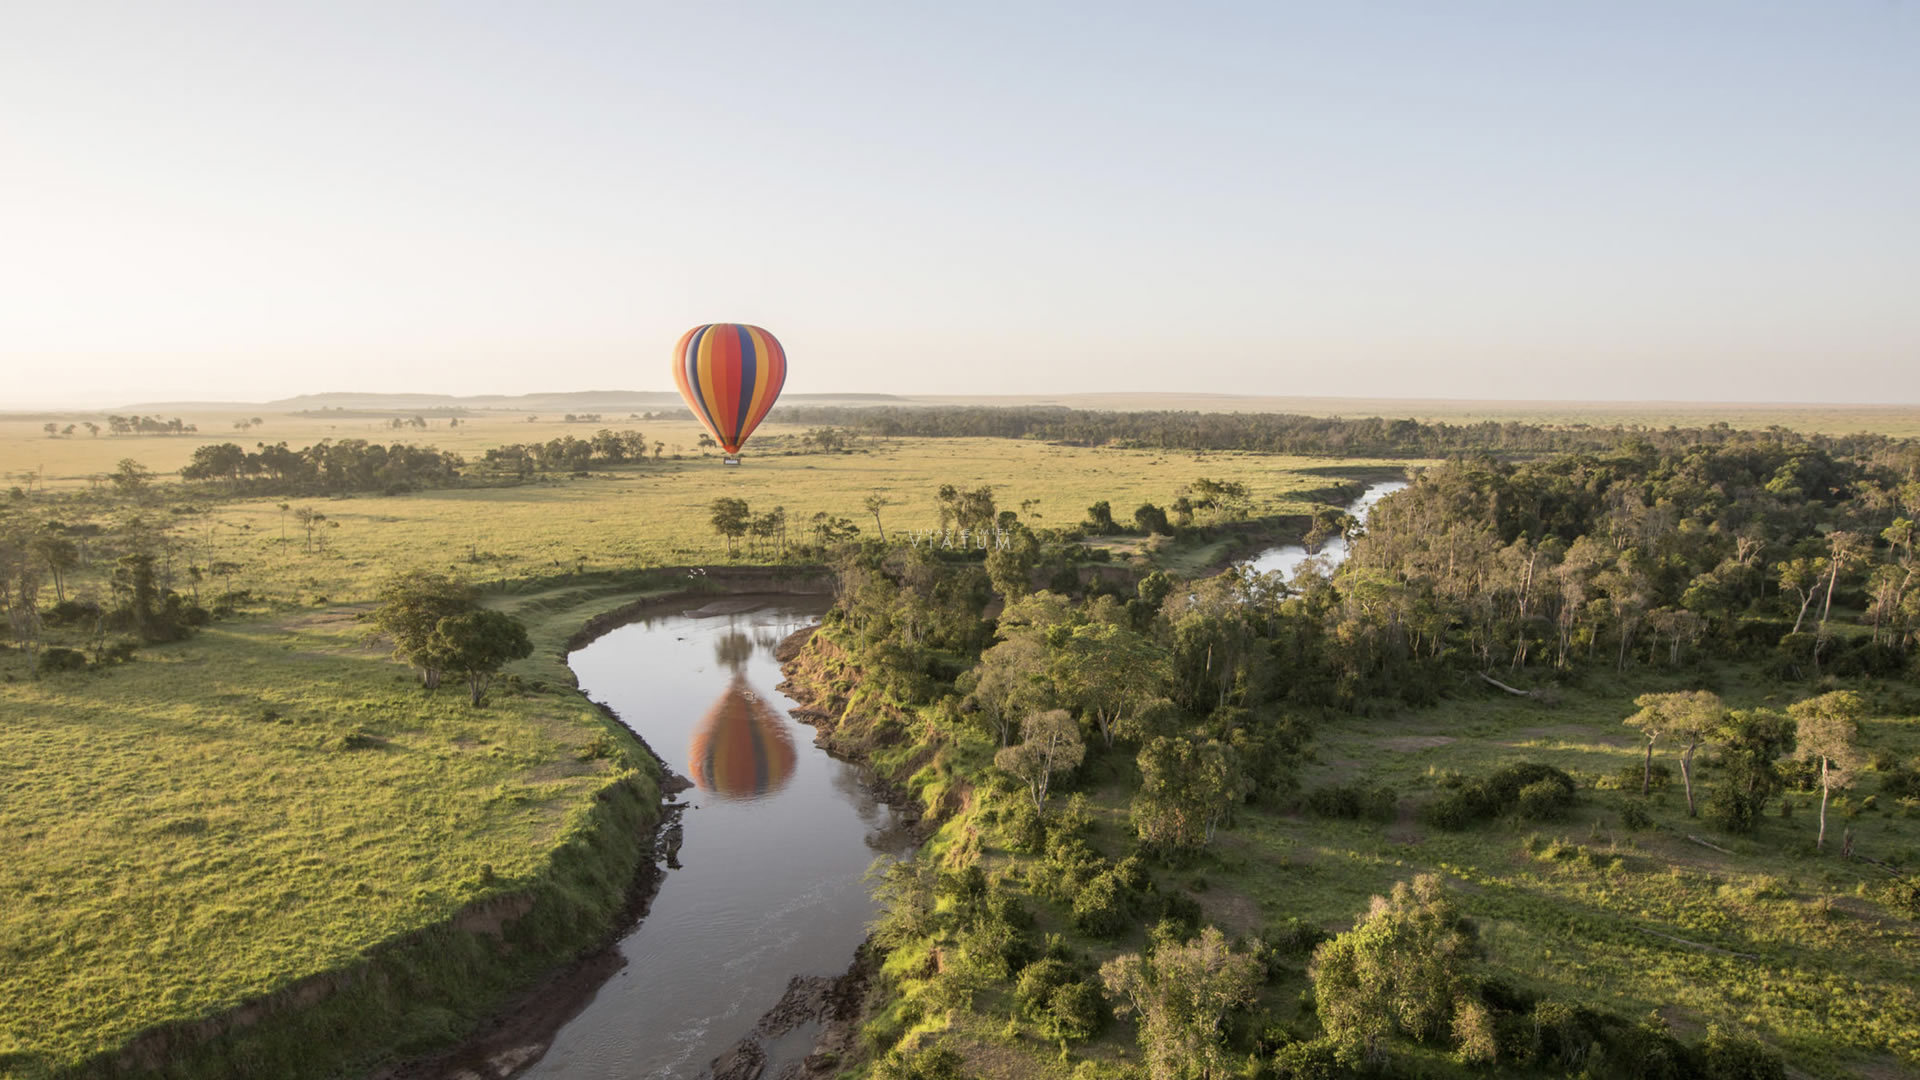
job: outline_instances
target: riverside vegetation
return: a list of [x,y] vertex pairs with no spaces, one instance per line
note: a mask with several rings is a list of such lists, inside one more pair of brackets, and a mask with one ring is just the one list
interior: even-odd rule
[[790,671],[831,747],[870,759],[944,822],[918,859],[875,868],[885,910],[873,933],[885,956],[864,1030],[867,1070],[880,1077],[1535,1075],[1734,1077],[1893,1075],[1920,1067],[1920,693],[1914,690],[1920,611],[1912,521],[1920,514],[1920,448],[1887,439],[1826,448],[1776,432],[1619,443],[1609,450],[1507,461],[1471,454],[1430,469],[1380,506],[1346,564],[1281,581],[1240,571],[1186,580],[1155,570],[1124,580],[1052,573],[1027,561],[1047,540],[972,557],[867,546],[840,556],[840,602]]
[[[1426,464],[1440,434],[1368,421],[1317,429],[1344,452],[1369,430],[1405,434],[1374,457],[1279,457],[1177,434],[1145,446],[1137,428],[1073,422],[1070,442],[950,432],[906,437],[854,423],[773,426],[751,468],[722,471],[648,417],[652,438],[624,426],[528,440],[516,424],[461,424],[460,451],[332,438],[275,449],[180,431],[48,437],[77,463],[53,483],[41,469],[4,506],[11,651],[0,659],[6,944],[0,1074],[172,1067],[178,1075],[323,1075],[445,1045],[526,981],[604,935],[645,852],[635,840],[655,812],[657,765],[571,688],[563,644],[589,616],[705,577],[649,568],[749,560],[837,566],[841,601],[795,671],[832,717],[824,738],[901,781],[944,820],[922,858],[881,871],[885,965],[859,1070],[884,1075],[1330,1075],[1350,1069],[1593,1071],[1644,1058],[1648,1075],[1763,1075],[1782,1057],[1817,1075],[1914,1064],[1913,757],[1911,525],[1920,498],[1913,445],[1877,437],[1809,441],[1790,434],[1582,432],[1583,453],[1453,460],[1387,503],[1345,567],[1289,582],[1203,571],[1265,533],[1330,534],[1355,479]],[[406,571],[471,580],[483,605],[525,625],[533,655],[453,691],[425,692],[361,620]],[[1681,728],[1648,721],[1648,693],[1713,692],[1680,782]],[[905,534],[964,530],[1007,537],[988,552],[900,542]],[[1798,720],[1818,712],[1832,753],[1794,758]],[[165,445],[179,482],[149,472],[132,449]],[[1507,429],[1511,445],[1551,449],[1556,435]],[[1812,851],[1821,806],[1843,834]],[[1399,994],[1384,1013],[1364,993]]]

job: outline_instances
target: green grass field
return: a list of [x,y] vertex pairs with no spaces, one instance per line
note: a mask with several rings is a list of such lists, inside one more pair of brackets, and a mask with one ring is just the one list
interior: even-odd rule
[[[860,504],[875,489],[894,501],[883,513],[890,531],[934,527],[936,487],[993,485],[1003,504],[1041,525],[1078,521],[1095,498],[1129,511],[1202,476],[1246,481],[1262,514],[1304,512],[1306,495],[1378,462],[1099,450],[991,440],[864,440],[857,453],[782,455],[779,431],[740,469],[697,456],[515,486],[289,502],[325,513],[324,550],[314,549],[280,499],[195,498],[187,514],[165,486],[138,513],[173,521],[172,585],[187,591],[186,565],[239,562],[230,585],[255,594],[249,607],[180,644],[144,647],[128,665],[29,680],[18,653],[0,658],[0,830],[9,840],[0,884],[0,1076],[35,1076],[109,1051],[155,1025],[194,1020],[360,962],[377,946],[444,923],[469,904],[541,882],[578,837],[615,773],[609,759],[587,756],[609,724],[572,690],[559,645],[589,617],[680,580],[636,581],[635,568],[723,561],[706,507],[721,494],[786,508],[796,533],[817,510],[873,524]],[[482,710],[469,710],[458,686],[427,695],[404,667],[366,645],[358,615],[385,574],[408,566],[462,573],[489,587],[488,600],[526,620],[540,648]],[[86,477],[129,455],[156,469],[178,466],[199,440],[158,437],[47,439],[13,431],[0,447],[9,474],[44,445],[55,491],[84,491]],[[442,1005],[424,1005],[372,1033],[404,1046],[426,1047],[460,1029]],[[474,451],[487,439],[554,437],[564,426],[520,422],[410,437]],[[104,598],[104,560],[72,579],[68,594]],[[135,510],[125,504],[59,511],[63,520],[116,521]],[[273,431],[272,423],[252,435],[299,444],[318,430]],[[454,1011],[464,1018],[501,990],[490,984]],[[229,584],[212,578],[198,585],[205,599]]]
[[[596,800],[620,780],[621,754],[593,756],[611,725],[565,684],[502,690],[485,710],[468,709],[461,687],[425,694],[407,670],[366,645],[353,609],[324,609],[217,624],[185,643],[143,650],[132,664],[27,681],[18,657],[6,657],[0,696],[0,830],[8,842],[0,877],[0,1075],[30,1076],[112,1050],[151,1025],[209,1015],[321,972],[349,969],[374,946],[441,923],[485,897],[521,895],[553,875],[552,860],[590,828]],[[428,1000],[418,1023],[431,1034],[443,1003]]]
[[[180,562],[206,566],[219,559],[241,564],[231,587],[308,603],[366,598],[376,580],[395,569],[419,566],[491,582],[568,572],[716,563],[728,560],[726,544],[710,525],[710,503],[721,495],[746,499],[756,512],[785,507],[790,535],[803,540],[815,512],[849,518],[871,537],[876,525],[861,503],[876,490],[891,500],[881,519],[890,532],[935,528],[939,521],[934,491],[942,484],[993,486],[1001,509],[1020,510],[1036,526],[1076,524],[1094,500],[1108,499],[1124,519],[1142,502],[1169,503],[1177,489],[1200,477],[1242,481],[1253,491],[1256,515],[1304,513],[1311,509],[1307,494],[1348,477],[1404,463],[1223,453],[1195,454],[1067,447],[992,439],[901,439],[870,443],[853,453],[756,456],[736,469],[708,456],[594,470],[589,477],[565,477],[508,487],[434,490],[394,496],[194,501],[198,514],[174,515]],[[282,502],[325,514],[312,550],[293,512],[279,510]],[[226,581],[201,586],[224,590]]]

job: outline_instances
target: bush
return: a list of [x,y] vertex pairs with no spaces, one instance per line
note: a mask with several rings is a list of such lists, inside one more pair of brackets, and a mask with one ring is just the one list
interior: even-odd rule
[[[1517,810],[1524,816],[1557,816],[1574,803],[1576,785],[1569,775],[1554,766],[1535,763],[1520,763],[1503,767],[1484,779],[1476,781],[1459,781],[1455,788],[1428,805],[1422,816],[1428,823],[1440,829],[1455,830]],[[1527,792],[1525,808],[1521,807],[1523,792]]]
[[1341,1063],[1336,1041],[1328,1036],[1308,1042],[1293,1043],[1276,1051],[1271,1061],[1271,1074],[1278,1080],[1339,1080],[1357,1075],[1354,1071]]
[[1693,1048],[1694,1072],[1705,1080],[1785,1080],[1786,1073],[1783,1059],[1767,1046],[1749,1038],[1729,1034],[1716,1025],[1709,1027],[1707,1036]]
[[1017,980],[1014,991],[1015,1006],[1050,1037],[1076,1040],[1091,1037],[1103,1026],[1107,1012],[1102,995],[1073,964],[1060,957],[1048,956],[1027,966]]
[[1284,920],[1266,929],[1260,935],[1262,941],[1277,954],[1289,956],[1302,957],[1309,956],[1320,943],[1330,939],[1331,935],[1316,925],[1296,916],[1290,916]]
[[1525,786],[1519,791],[1514,807],[1520,817],[1535,821],[1553,820],[1563,817],[1573,800],[1573,792],[1568,788],[1564,788],[1550,780],[1540,780]]
[[57,646],[44,649],[39,656],[39,668],[44,673],[56,673],[83,670],[89,665],[85,655],[77,650]]
[[102,608],[96,603],[69,599],[57,603],[42,614],[42,619],[45,624],[51,627],[81,626],[91,628],[102,615]]
[[1384,822],[1391,822],[1396,815],[1397,793],[1390,787],[1372,787],[1356,781],[1352,783],[1319,788],[1307,793],[1306,799],[1309,809],[1317,816],[1353,820],[1367,819]]
[[1653,825],[1653,817],[1644,802],[1636,799],[1627,801],[1622,805],[1620,817],[1623,827],[1630,831],[1639,831],[1649,828]]
[[1613,773],[1601,777],[1595,786],[1604,790],[1620,790],[1638,793],[1645,784],[1650,793],[1667,790],[1673,784],[1673,771],[1666,763],[1654,763],[1649,769],[1643,763],[1625,766]]
[[1126,929],[1130,905],[1127,891],[1113,870],[1109,869],[1095,876],[1076,892],[1072,901],[1072,912],[1076,928],[1088,936],[1104,939],[1114,937]]

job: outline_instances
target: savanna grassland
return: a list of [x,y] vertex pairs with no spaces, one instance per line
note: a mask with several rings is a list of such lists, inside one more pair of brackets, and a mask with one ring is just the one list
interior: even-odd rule
[[[54,523],[77,539],[56,595],[82,605],[119,603],[128,552],[145,551],[161,587],[219,616],[187,637],[113,657],[91,618],[46,621],[37,644],[102,658],[82,670],[30,672],[21,651],[0,653],[0,897],[0,1077],[169,1065],[180,1075],[330,1075],[446,1045],[517,987],[604,934],[643,860],[658,770],[627,734],[573,690],[563,643],[593,615],[691,584],[681,567],[730,562],[707,511],[715,497],[745,498],[757,512],[784,506],[797,542],[816,513],[878,530],[865,501],[878,492],[888,531],[936,527],[936,487],[989,485],[1036,526],[1077,523],[1091,500],[1166,502],[1201,475],[1246,485],[1252,517],[1308,513],[1313,493],[1394,462],[1084,448],[1002,440],[857,439],[845,453],[805,452],[798,430],[769,427],[737,470],[698,453],[691,423],[655,418],[582,423],[488,418],[395,431],[386,418],[271,416],[238,432],[229,417],[187,415],[197,434],[47,437],[38,422],[8,421],[0,431],[0,463],[13,522]],[[588,436],[600,428],[641,429],[666,452],[639,462],[394,494],[252,496],[176,478],[200,446],[355,439],[436,446],[475,459],[499,444]],[[536,647],[472,709],[456,687],[428,693],[363,620],[382,580],[405,569],[468,577],[488,604],[524,621]],[[187,1024],[265,1003],[248,1027],[182,1035]],[[128,458],[152,474],[130,490],[99,479]],[[38,581],[40,606],[51,611],[57,586]]]
[[[1314,507],[1309,496],[1354,475],[1405,468],[1405,462],[1375,459],[1278,457],[1252,454],[1098,449],[999,439],[857,439],[848,453],[801,453],[798,430],[771,425],[749,445],[746,465],[735,469],[696,451],[697,427],[680,419],[581,424],[485,420],[421,432],[291,417],[275,418],[244,436],[216,430],[206,435],[48,438],[28,421],[0,423],[0,462],[42,461],[51,489],[76,493],[127,457],[162,475],[186,465],[196,447],[211,442],[351,438],[430,445],[471,455],[502,443],[591,436],[597,428],[636,429],[670,447],[662,459],[545,476],[526,483],[427,490],[392,496],[231,498],[214,491],[179,504],[177,538],[189,560],[238,562],[231,586],[304,601],[365,599],[376,581],[402,564],[464,574],[477,581],[727,561],[728,545],[709,522],[711,500],[723,496],[745,499],[756,512],[784,507],[791,535],[804,538],[813,514],[845,518],[865,531],[936,529],[940,520],[934,492],[940,485],[993,486],[1007,509],[1022,504],[1022,518],[1036,527],[1077,524],[1092,501],[1107,499],[1124,514],[1143,501],[1164,502],[1200,476],[1247,484],[1253,497],[1250,516],[1307,514]],[[304,506],[326,515],[310,538],[295,515]],[[876,492],[888,500],[877,526],[863,501]],[[102,514],[126,514],[128,503],[107,503]]]

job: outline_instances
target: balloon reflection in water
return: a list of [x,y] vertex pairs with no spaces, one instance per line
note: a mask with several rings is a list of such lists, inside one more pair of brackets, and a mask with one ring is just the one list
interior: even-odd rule
[[699,788],[722,797],[747,799],[764,796],[780,789],[791,777],[797,757],[782,716],[736,673],[726,690],[707,712],[694,734],[689,751],[689,772]]

